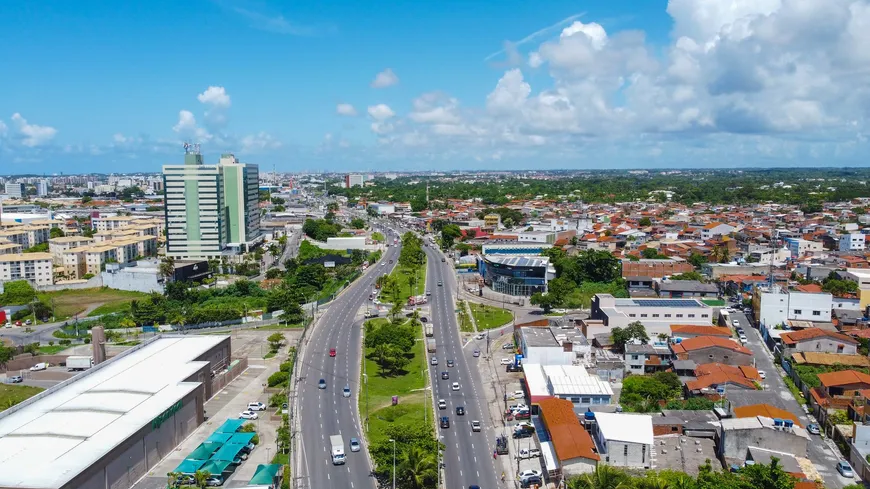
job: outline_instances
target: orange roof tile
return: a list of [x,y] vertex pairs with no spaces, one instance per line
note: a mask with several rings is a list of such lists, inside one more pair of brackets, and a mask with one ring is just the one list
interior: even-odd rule
[[556,454],[560,461],[565,461],[577,458],[584,458],[599,461],[600,457],[594,450],[594,443],[590,435],[581,425],[574,411],[571,401],[555,398],[541,400],[538,404],[542,414],[543,421],[550,435]]
[[782,342],[787,345],[793,345],[799,342],[824,337],[829,337],[845,343],[854,344],[858,344],[857,340],[843,334],[825,330],[818,328],[808,328],[803,330],[780,334],[780,337]]
[[712,222],[704,226],[704,229],[712,229],[722,224],[723,223],[716,222]]
[[802,426],[797,416],[787,411],[768,404],[758,404],[754,405],[748,405],[734,408],[733,411],[736,418],[744,418],[760,416],[771,418],[788,419],[793,421],[798,426]]
[[865,384],[870,386],[870,375],[860,372],[852,370],[844,370],[846,371],[833,372],[818,374],[818,377],[822,385],[826,387],[838,386],[854,384]]
[[685,334],[689,334],[701,336],[705,335],[710,336],[718,336],[731,337],[732,335],[731,330],[726,327],[691,325],[677,325],[675,324],[671,326],[672,335]]
[[737,352],[752,356],[752,352],[747,348],[732,340],[715,336],[698,336],[700,337],[691,338],[684,340],[680,343],[676,343],[672,345],[672,349],[676,354],[689,352],[706,348],[715,347],[725,348]]
[[802,292],[811,293],[821,293],[822,289],[820,285],[816,284],[806,284],[795,287],[795,289]]
[[698,390],[728,383],[740,385],[751,389],[755,388],[754,380],[758,379],[758,373],[756,369],[752,367],[736,367],[719,363],[706,364],[698,365],[695,370],[696,380],[686,382],[686,387],[690,390]]

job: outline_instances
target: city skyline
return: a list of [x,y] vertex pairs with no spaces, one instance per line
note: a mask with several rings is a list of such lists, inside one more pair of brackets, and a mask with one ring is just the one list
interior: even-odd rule
[[0,97],[0,174],[156,172],[183,159],[182,142],[200,142],[207,162],[230,150],[246,162],[282,172],[573,169],[618,169],[852,166],[866,164],[869,98],[863,22],[870,22],[870,9],[864,1],[733,0],[712,5],[697,0],[617,1],[604,6],[555,1],[543,6],[511,1],[494,5],[406,4],[386,6],[350,4],[326,8],[203,0],[184,3],[157,2],[150,8],[116,5],[109,9],[95,2],[71,5],[53,1],[8,6],[0,25],[0,48],[10,76]]

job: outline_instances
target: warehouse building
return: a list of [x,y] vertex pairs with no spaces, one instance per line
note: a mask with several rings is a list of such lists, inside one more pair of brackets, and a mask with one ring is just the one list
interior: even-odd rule
[[232,367],[230,338],[226,336],[162,336],[154,338],[52,388],[0,414],[0,488],[69,489],[107,489],[130,488],[204,421],[203,403],[212,395],[212,374]]

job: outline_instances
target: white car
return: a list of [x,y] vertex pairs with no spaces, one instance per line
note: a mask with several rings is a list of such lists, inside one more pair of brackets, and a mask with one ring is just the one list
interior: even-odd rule
[[443,399],[439,399],[438,402],[438,408],[443,410],[447,408],[447,404],[445,400]]
[[460,390],[460,384],[457,382],[453,382],[451,386],[451,390],[456,391]]
[[511,395],[511,398],[515,400],[524,399],[525,396],[523,391],[521,390],[516,390],[518,391],[514,391]]
[[520,480],[532,477],[538,477],[540,478],[542,474],[540,470],[530,469],[519,472],[518,477]]
[[532,448],[526,449],[524,448],[519,450],[519,458],[522,459],[540,457],[541,453],[540,449],[536,448]]
[[508,365],[512,364],[512,359],[506,357],[501,359],[501,365]]
[[438,365],[438,362],[437,357],[432,357],[430,361],[431,365],[436,366]]
[[485,339],[486,335],[482,333],[475,336],[476,341],[477,340],[481,340]]
[[249,411],[265,411],[267,407],[264,403],[260,402],[250,402],[247,407],[248,412]]
[[739,338],[739,340],[741,344],[745,344],[748,342],[748,338],[744,335],[740,335]]
[[33,371],[39,371],[46,370],[47,368],[47,364],[45,363],[38,363],[34,365],[28,370]]
[[343,397],[347,398],[350,397],[351,393],[349,386],[345,386],[343,390]]
[[732,321],[732,325],[736,327],[740,326],[740,324],[739,320],[735,319],[733,320]]
[[240,413],[239,416],[240,419],[253,420],[257,420],[259,416],[257,412],[247,410]]
[[474,421],[471,421],[471,427],[473,432],[480,432],[481,430],[481,425],[480,421],[476,420],[472,420]]
[[761,379],[766,379],[766,372],[762,370],[758,370],[758,374]]

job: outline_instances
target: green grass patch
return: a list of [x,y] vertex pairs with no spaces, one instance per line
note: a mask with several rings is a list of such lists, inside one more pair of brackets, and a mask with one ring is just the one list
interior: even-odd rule
[[38,349],[39,354],[46,355],[53,355],[70,347],[71,346],[59,345],[47,345],[45,346],[40,346]]
[[707,305],[713,307],[721,307],[726,305],[726,301],[722,300],[708,299],[701,299],[701,303],[702,302]]
[[123,313],[131,314],[131,305],[129,300],[125,302],[115,302],[101,305],[89,313],[88,317],[100,316],[108,314]]
[[286,324],[282,324],[277,324],[269,325],[256,328],[259,330],[264,330],[268,331],[275,330],[299,329],[303,328],[304,325],[302,323]]
[[390,275],[396,278],[401,294],[403,304],[407,303],[408,298],[413,295],[421,295],[425,294],[426,286],[426,265],[425,263],[419,267],[407,267],[397,266]]
[[797,402],[802,405],[807,404],[807,401],[792,379],[789,376],[784,377],[784,381],[787,387]]
[[[428,417],[431,423],[431,416],[427,415],[427,409],[431,414],[431,408],[425,402],[429,395],[428,391],[423,390],[427,385],[427,356],[425,352],[425,342],[421,340],[416,342],[412,350],[413,357],[407,366],[405,375],[393,376],[381,376],[378,364],[367,356],[374,350],[365,348],[365,370],[368,374],[369,442],[373,443],[383,441],[385,428],[389,424],[401,423],[411,426],[419,426]],[[361,377],[360,381],[361,389],[359,399],[359,408],[361,415],[365,418],[366,408],[366,388]],[[391,406],[391,400],[393,395],[399,396],[399,405]],[[385,318],[377,318],[370,320],[376,324],[387,322]]]
[[263,358],[265,359],[269,359],[274,357],[276,356],[276,352],[271,351],[267,353],[266,353]]
[[6,410],[23,401],[35,395],[44,390],[44,389],[38,387],[19,385],[0,384],[0,411]]
[[509,323],[513,320],[513,315],[509,310],[487,305],[470,302],[469,304],[476,324],[479,330],[485,330],[497,328],[505,325]]
[[273,464],[277,464],[288,465],[289,463],[289,453],[287,454],[283,454],[279,452],[274,456],[272,461],[270,462]]
[[544,314],[544,315],[550,317],[561,317],[565,315],[564,313],[553,312],[549,312]]
[[56,320],[63,320],[84,312],[88,307],[97,306],[102,307],[104,311],[110,311],[125,307],[129,308],[129,303],[133,300],[140,300],[150,296],[144,293],[116,290],[103,287],[102,288],[80,289],[71,289],[37,294],[38,298],[46,304],[51,305],[53,301]]
[[469,333],[474,332],[473,325],[470,318],[466,308],[465,301],[459,301],[457,304],[458,313],[457,311],[457,315],[460,331]]

